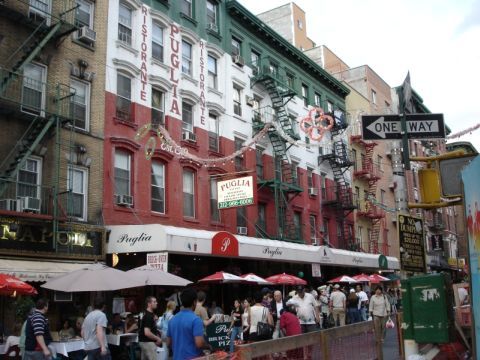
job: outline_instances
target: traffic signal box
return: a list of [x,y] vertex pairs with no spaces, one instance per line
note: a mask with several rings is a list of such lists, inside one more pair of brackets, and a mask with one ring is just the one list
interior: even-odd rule
[[421,208],[430,209],[458,205],[462,203],[463,199],[461,181],[461,169],[470,162],[477,155],[467,154],[462,150],[457,150],[440,155],[431,157],[410,157],[411,161],[425,162],[428,166],[418,171],[420,191],[422,202],[418,203],[408,203],[409,208]]

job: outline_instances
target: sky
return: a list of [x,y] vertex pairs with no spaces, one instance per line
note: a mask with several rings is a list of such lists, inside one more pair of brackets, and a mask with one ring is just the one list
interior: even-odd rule
[[[306,25],[307,35],[318,45],[326,45],[351,67],[368,65],[392,87],[400,86],[409,70],[412,86],[432,113],[443,113],[446,123],[454,133],[464,130],[480,123],[480,0],[297,0],[294,2],[306,12]],[[238,1],[253,13],[257,14],[288,3],[288,0],[240,0]],[[470,134],[450,141],[471,141],[480,153],[480,129]]]

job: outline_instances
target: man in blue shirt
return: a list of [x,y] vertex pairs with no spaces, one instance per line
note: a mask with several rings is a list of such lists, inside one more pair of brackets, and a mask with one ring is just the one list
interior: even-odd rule
[[183,291],[180,298],[183,305],[183,309],[179,312],[169,321],[167,335],[167,343],[173,348],[173,360],[185,360],[194,358],[203,355],[201,349],[207,347],[203,334],[204,334],[203,324],[202,320],[193,312],[196,306],[197,294],[194,289],[188,288]]

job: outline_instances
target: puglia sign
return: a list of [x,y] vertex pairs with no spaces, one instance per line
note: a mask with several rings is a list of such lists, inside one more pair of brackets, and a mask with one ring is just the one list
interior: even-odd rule
[[222,181],[217,182],[218,204],[218,209],[223,209],[242,206],[250,205],[254,204],[253,187],[253,176],[248,176],[246,177],[238,178]]

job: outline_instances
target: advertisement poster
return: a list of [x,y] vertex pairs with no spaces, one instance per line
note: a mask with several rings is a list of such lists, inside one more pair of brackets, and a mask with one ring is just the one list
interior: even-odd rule
[[223,209],[242,206],[251,205],[254,203],[253,186],[253,176],[248,176],[246,177],[238,178],[222,181],[218,181],[217,185],[218,201],[218,208]]
[[423,225],[423,221],[420,219],[415,217],[404,215],[398,215],[398,230],[400,246],[400,261],[402,270],[407,271],[421,273],[425,273],[425,257],[424,246]]
[[471,290],[471,308],[473,312],[473,320],[475,337],[473,336],[477,359],[480,358],[479,354],[480,350],[480,268],[479,270],[480,261],[480,188],[477,181],[480,177],[480,158],[477,156],[462,172],[462,178],[464,187],[465,213],[468,237],[469,263]]

